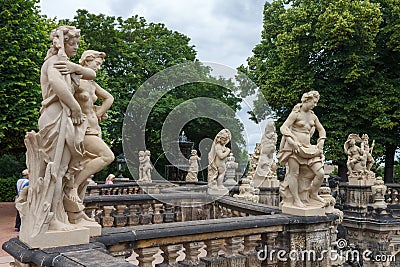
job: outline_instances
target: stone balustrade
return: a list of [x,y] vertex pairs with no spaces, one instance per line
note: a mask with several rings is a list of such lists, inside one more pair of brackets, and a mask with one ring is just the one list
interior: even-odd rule
[[135,181],[130,181],[126,182],[119,182],[112,184],[100,184],[87,186],[86,195],[87,196],[126,195],[135,194],[144,194],[148,193],[153,194],[158,194],[161,190],[173,187],[192,186],[203,186],[207,184],[204,182],[192,182],[170,181],[172,182],[164,181],[153,181],[150,183],[138,183]]
[[169,193],[171,194],[159,195],[136,194],[134,195],[116,195],[86,196],[84,200],[86,214],[101,224],[103,228],[112,227],[118,227],[165,223],[223,218],[237,217],[254,215],[271,214],[279,213],[279,210],[261,204],[253,203],[228,197],[217,197],[199,193]]
[[[336,196],[336,207],[342,210],[349,210],[353,212],[363,213],[361,214],[368,215],[367,207],[373,204],[373,199],[372,195],[371,186],[352,186],[345,183],[340,183],[338,193]],[[387,188],[385,196],[385,202],[388,204],[386,209],[396,216],[400,216],[400,184],[385,184]]]
[[[332,243],[330,229],[336,216],[300,217],[281,214],[213,219],[185,222],[177,222],[166,224],[154,224],[131,227],[109,228],[103,229],[102,236],[93,238],[92,241],[104,244],[112,256],[125,258],[141,267],[161,266],[232,266],[236,267],[249,266],[254,267],[261,266],[278,266],[277,255],[278,249],[289,253],[291,248],[296,248],[300,252],[309,248],[319,252],[321,247],[329,248]],[[331,266],[329,256],[319,260],[311,259],[300,262],[290,261],[287,254],[288,262],[279,262],[280,266],[309,266]]]

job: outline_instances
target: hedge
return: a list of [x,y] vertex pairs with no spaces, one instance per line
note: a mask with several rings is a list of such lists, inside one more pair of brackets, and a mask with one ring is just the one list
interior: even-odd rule
[[17,194],[16,187],[16,183],[19,178],[13,177],[9,177],[11,178],[0,178],[0,202],[14,202],[16,194]]

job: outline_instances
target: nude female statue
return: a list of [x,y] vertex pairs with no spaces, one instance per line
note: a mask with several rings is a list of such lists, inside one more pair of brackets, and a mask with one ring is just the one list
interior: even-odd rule
[[[280,146],[280,150],[277,157],[281,164],[287,166],[287,173],[284,181],[281,186],[281,193],[283,198],[283,202],[301,208],[305,208],[307,204],[312,205],[310,200],[313,200],[320,204],[324,204],[324,200],[318,196],[318,191],[323,181],[324,174],[323,165],[324,156],[323,155],[323,147],[326,136],[325,130],[317,117],[312,110],[316,105],[320,97],[318,91],[312,91],[302,94],[301,103],[296,105],[280,129],[283,136]],[[310,141],[315,129],[319,134],[317,145],[311,145]]]
[[[108,92],[102,88],[95,82],[91,80],[82,80],[74,95],[80,106],[83,113],[85,114],[87,123],[84,136],[83,145],[85,150],[83,163],[81,169],[74,178],[73,185],[69,192],[68,197],[73,201],[81,202],[85,193],[83,189],[86,188],[86,182],[89,177],[101,170],[108,165],[114,160],[114,154],[101,137],[101,130],[99,123],[107,118],[106,112],[111,106],[114,100],[113,96]],[[105,53],[92,50],[87,50],[82,55],[80,59],[80,64],[84,67],[90,68],[97,73],[104,61]],[[95,106],[97,99],[103,100],[101,106]]]

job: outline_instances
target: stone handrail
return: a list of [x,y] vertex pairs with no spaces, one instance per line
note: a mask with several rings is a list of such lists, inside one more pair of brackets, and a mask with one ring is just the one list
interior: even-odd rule
[[119,227],[140,225],[168,223],[174,222],[199,220],[234,217],[265,214],[274,214],[280,212],[275,208],[260,204],[249,202],[228,197],[215,197],[200,193],[172,193],[168,194],[150,195],[145,194],[125,195],[86,196],[84,200],[86,214],[97,221],[104,227]]
[[206,182],[191,182],[173,181],[169,182],[165,181],[153,181],[150,183],[139,183],[135,181],[128,181],[124,182],[117,182],[113,184],[106,184],[100,183],[96,185],[88,185],[86,192],[86,196],[111,195],[124,195],[131,194],[160,193],[161,190],[167,188],[185,186],[191,185],[193,186],[206,185]]
[[[131,262],[137,263],[140,267],[151,267],[161,250],[162,266],[178,266],[177,258],[180,266],[261,266],[261,260],[257,258],[257,253],[267,245],[269,251],[281,249],[289,252],[290,247],[305,248],[308,244],[305,238],[299,240],[299,233],[307,228],[311,239],[315,239],[315,236],[321,236],[320,242],[329,247],[334,240],[326,239],[330,234],[332,221],[336,220],[336,216],[300,217],[281,214],[234,218],[214,219],[192,222],[177,222],[166,224],[143,225],[134,227],[108,228],[103,229],[102,236],[93,238],[92,241],[104,244],[112,256],[118,257],[130,257]],[[264,266],[278,266],[276,255],[266,259]],[[320,262],[321,266],[331,266],[328,258]]]

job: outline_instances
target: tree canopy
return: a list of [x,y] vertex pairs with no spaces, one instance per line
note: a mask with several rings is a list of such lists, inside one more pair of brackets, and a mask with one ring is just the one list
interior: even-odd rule
[[39,80],[40,74],[40,68],[48,48],[49,33],[53,24],[44,17],[39,14],[39,10],[37,6],[38,0],[0,0],[0,47],[1,45],[0,57],[0,156],[6,153],[15,154],[20,154],[25,152],[25,148],[23,140],[26,132],[37,128],[38,113],[41,105],[41,92]]
[[299,102],[302,94],[307,91],[319,90],[321,98],[315,110],[327,131],[328,137],[326,144],[326,157],[343,166],[346,157],[343,151],[343,144],[350,133],[366,133],[379,144],[377,151],[386,149],[386,167],[390,167],[390,159],[393,160],[396,147],[400,144],[399,124],[400,112],[397,108],[400,104],[399,56],[399,32],[400,6],[391,0],[371,1],[363,1],[341,0],[333,2],[325,0],[276,0],[271,3],[266,2],[264,10],[264,24],[261,43],[254,48],[254,55],[248,59],[248,68],[241,67],[260,87],[266,99],[276,114],[278,127],[282,124],[295,104]]

